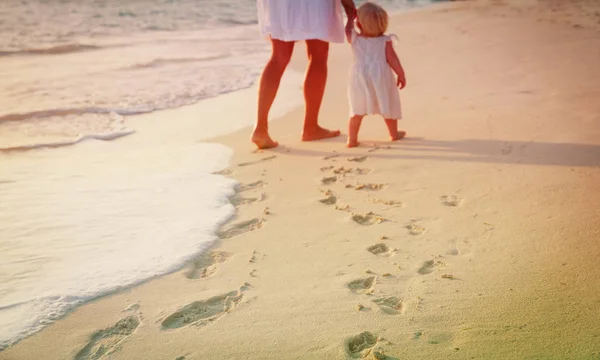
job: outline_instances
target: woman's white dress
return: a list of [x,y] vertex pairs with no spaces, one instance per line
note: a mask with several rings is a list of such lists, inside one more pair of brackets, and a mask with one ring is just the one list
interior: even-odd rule
[[375,114],[380,115],[387,119],[401,119],[402,115],[398,88],[396,84],[396,77],[387,61],[386,54],[386,43],[391,40],[395,35],[371,38],[361,37],[353,30],[351,39],[354,62],[351,68],[348,93],[350,104],[350,115],[370,115]]
[[284,41],[319,40],[340,43],[344,43],[344,29],[342,9],[340,0],[257,0],[258,17],[260,30],[263,37]]

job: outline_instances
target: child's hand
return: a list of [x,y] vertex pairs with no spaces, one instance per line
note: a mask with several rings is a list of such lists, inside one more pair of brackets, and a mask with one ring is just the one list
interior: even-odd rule
[[406,79],[404,74],[402,74],[398,76],[397,81],[397,86],[400,88],[398,89],[403,89],[406,85]]

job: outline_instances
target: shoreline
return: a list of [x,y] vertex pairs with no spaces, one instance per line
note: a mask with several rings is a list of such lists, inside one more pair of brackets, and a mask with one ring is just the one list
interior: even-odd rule
[[[183,269],[86,304],[41,332],[0,353],[0,359],[27,359],[43,354],[53,359],[77,356],[95,329],[109,329],[121,318],[138,318],[138,324],[123,337],[107,337],[115,359],[160,358],[274,358],[276,354],[300,358],[348,358],[360,355],[351,351],[363,340],[366,350],[385,352],[389,358],[494,358],[514,358],[519,350],[525,356],[562,356],[552,336],[558,326],[569,352],[582,359],[600,351],[594,347],[593,334],[600,331],[592,314],[585,310],[598,294],[589,285],[600,278],[593,264],[599,225],[593,221],[593,200],[600,197],[593,185],[600,178],[594,112],[594,89],[580,71],[572,75],[580,82],[574,85],[558,75],[562,93],[553,93],[540,84],[546,69],[536,70],[527,61],[514,68],[496,59],[499,75],[468,68],[489,59],[487,54],[469,53],[481,62],[471,62],[464,56],[449,56],[447,65],[459,70],[457,75],[434,70],[435,57],[423,58],[423,54],[449,53],[450,48],[428,39],[421,20],[438,21],[437,28],[468,36],[454,39],[453,46],[467,52],[473,45],[486,46],[490,59],[503,53],[509,38],[525,27],[534,33],[522,40],[531,47],[538,37],[560,31],[560,49],[579,51],[579,60],[589,65],[595,54],[583,54],[584,45],[570,41],[577,35],[559,25],[529,24],[522,20],[490,18],[473,4],[455,4],[447,7],[462,13],[449,16],[441,8],[394,15],[391,27],[420,35],[403,43],[415,53],[405,53],[410,90],[401,96],[411,118],[420,113],[419,123],[408,120],[409,137],[399,144],[366,139],[358,149],[344,149],[344,136],[316,143],[299,143],[302,107],[296,106],[271,124],[275,138],[284,145],[272,151],[254,151],[244,131],[209,139],[235,149],[228,175],[240,181],[243,191],[235,193],[240,203],[233,218],[220,232],[223,238],[192,266],[211,275],[189,282]],[[322,112],[323,126],[334,128],[344,123],[346,66],[349,49],[334,45],[330,60],[337,70],[331,72]],[[207,318],[193,320],[196,326],[179,326],[176,314],[191,304],[208,300],[226,309]],[[565,101],[570,94],[586,90],[576,104],[581,107],[569,129],[555,116],[575,107]],[[155,142],[164,141],[165,129],[160,123],[163,112],[152,119],[137,117]],[[365,121],[362,138],[381,139],[381,124]],[[495,43],[484,45],[483,36],[474,35],[478,28],[496,33]],[[191,112],[178,109],[167,115],[180,117],[193,124]],[[568,236],[571,226],[580,230],[569,245],[556,235]],[[292,66],[299,70],[304,54],[297,48]],[[533,72],[516,86],[505,80]],[[545,52],[542,46],[525,55],[539,59]],[[575,327],[567,321],[574,312],[584,325]],[[438,89],[427,91],[439,76],[444,77]],[[553,302],[545,302],[534,291],[553,296]],[[486,96],[491,87],[481,83],[497,85],[495,96]],[[489,122],[490,118],[507,120],[510,126]],[[426,106],[433,98],[439,103],[436,111]],[[422,75],[411,84],[411,69]],[[373,185],[371,192],[357,189],[362,185]],[[597,45],[598,39],[590,35],[586,42]],[[545,131],[547,124],[563,131]],[[213,346],[203,350],[202,338]],[[440,125],[440,119],[452,121],[452,125]],[[507,22],[517,30],[500,28]],[[460,82],[462,90],[447,86]],[[464,130],[475,140],[463,139]],[[569,62],[565,55],[553,61]],[[504,104],[513,104],[521,115]],[[580,302],[575,310],[569,302]]]
[[[103,145],[104,141],[86,142],[76,149],[60,146],[56,148],[50,147],[29,148],[2,152],[1,156],[8,161],[11,157],[16,157],[26,163],[42,154],[47,158],[50,164],[55,163],[65,157],[69,157],[70,151],[78,151],[78,157],[106,146],[112,146],[115,152],[128,156],[139,148],[162,147],[179,142],[188,144],[219,135],[233,128],[245,128],[247,122],[240,109],[246,109],[254,106],[256,85],[217,97],[209,98],[194,104],[178,108],[137,115],[128,119],[128,125],[132,132],[137,132],[136,136],[110,140],[107,145]],[[64,318],[81,307],[94,302],[128,290],[157,278],[180,271],[191,264],[203,261],[203,255],[215,246],[213,245],[206,247],[204,243],[198,243],[202,245],[195,253],[188,256],[188,260],[170,266],[170,270],[164,273],[153,275],[147,278],[137,280],[133,283],[125,286],[119,286],[115,289],[94,297],[74,306],[69,306],[69,310],[57,320],[50,320],[51,324]],[[299,73],[291,71],[284,78],[281,85],[281,100],[274,104],[273,110],[276,115],[285,114],[293,109],[299,97],[295,82],[302,77]],[[210,125],[198,123],[197,119],[217,113],[230,118],[238,118],[242,121],[231,121],[225,124],[221,123]],[[228,220],[215,225],[215,230],[211,236],[216,238],[213,242],[218,242],[217,232]],[[16,346],[19,342],[45,330],[46,326],[40,330],[37,330],[21,339],[9,347]],[[236,109],[222,110],[230,103],[235,103],[240,106]],[[177,136],[184,129],[193,129],[197,132],[190,131],[188,136]],[[201,141],[207,146],[227,147],[218,143]],[[178,117],[165,125],[165,118]],[[10,170],[13,160],[4,164]],[[236,217],[234,212],[228,219]],[[229,166],[225,163],[220,170]]]

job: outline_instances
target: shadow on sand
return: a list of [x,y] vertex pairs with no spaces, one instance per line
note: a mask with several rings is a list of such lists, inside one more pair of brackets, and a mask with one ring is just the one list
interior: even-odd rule
[[[408,137],[396,143],[366,141],[361,143],[361,147],[376,150],[379,146],[382,150],[370,152],[368,157],[386,159],[430,159],[444,161],[453,161],[510,164],[522,164],[552,166],[583,167],[593,167],[600,166],[600,146],[568,143],[527,142],[472,139],[453,141],[436,141],[419,138]],[[316,151],[283,146],[273,150],[291,156],[308,156],[319,157],[330,156],[333,152]],[[336,154],[340,156],[357,156],[356,152],[342,147],[346,137],[340,137],[327,141],[341,145]]]

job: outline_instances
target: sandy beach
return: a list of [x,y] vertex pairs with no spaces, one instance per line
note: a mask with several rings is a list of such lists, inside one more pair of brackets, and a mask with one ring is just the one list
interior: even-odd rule
[[[1,360],[66,359],[166,359],[177,360],[210,359],[600,359],[600,150],[600,3],[593,1],[528,1],[484,0],[449,3],[393,16],[390,31],[398,35],[397,50],[407,74],[408,87],[401,92],[404,117],[400,125],[409,135],[397,143],[387,142],[384,122],[376,117],[364,119],[359,148],[345,149],[346,137],[311,143],[299,142],[304,109],[300,106],[271,122],[271,135],[283,145],[273,150],[256,152],[249,141],[249,128],[210,140],[234,149],[231,166],[220,173],[241,183],[232,201],[237,216],[220,230],[217,245],[181,270],[84,305],[47,328],[0,353]],[[213,102],[212,112],[198,114],[195,106],[130,117],[127,121],[137,134],[114,143],[135,143],[139,133],[164,142],[161,119],[188,125],[189,143],[198,142],[194,128],[198,116],[219,118],[226,103],[247,104],[255,100],[252,88]],[[349,46],[332,45],[329,78],[321,115],[323,127],[346,129],[347,115],[346,83],[351,57]],[[292,67],[302,72],[306,62],[303,44],[297,44]],[[254,116],[240,111],[227,110],[225,116]],[[288,102],[293,94],[283,94],[275,103]]]

